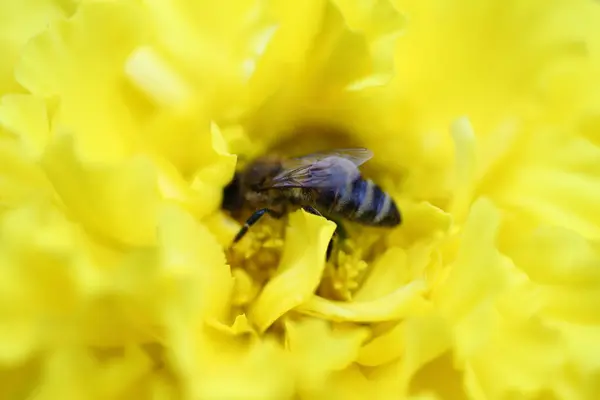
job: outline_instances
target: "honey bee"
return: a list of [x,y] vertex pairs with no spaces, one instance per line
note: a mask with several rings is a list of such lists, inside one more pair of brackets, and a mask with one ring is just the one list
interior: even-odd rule
[[[239,241],[260,218],[267,213],[277,219],[295,209],[302,208],[307,212],[333,220],[338,225],[334,235],[345,236],[340,219],[368,226],[381,227],[395,227],[401,223],[401,214],[394,200],[372,180],[363,178],[358,167],[373,157],[373,152],[364,148],[349,148],[311,154],[294,158],[283,158],[275,156],[265,156],[254,161],[242,171],[236,173],[233,179],[224,190],[222,208],[236,217],[243,208],[256,210],[247,220],[235,237],[232,245]],[[327,259],[331,254],[331,241],[327,251]]]

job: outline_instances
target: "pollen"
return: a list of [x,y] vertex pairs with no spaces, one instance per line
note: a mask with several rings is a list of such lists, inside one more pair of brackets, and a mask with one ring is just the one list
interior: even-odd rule
[[368,266],[368,262],[364,260],[365,248],[361,247],[355,240],[349,238],[342,241],[334,253],[331,260],[327,264],[319,293],[325,297],[345,301],[350,301],[354,293],[360,286]]
[[[285,240],[285,218],[279,220],[265,218],[250,228],[244,238],[229,250],[229,261],[234,269],[234,276],[240,280],[240,293],[235,295],[245,300],[235,301],[239,303],[247,303],[249,298],[255,295],[255,288],[264,285],[275,273],[280,262]],[[369,260],[378,254],[381,234],[375,234],[358,229],[352,233],[354,237],[334,240],[334,245],[331,257],[327,260],[324,272],[316,293],[326,298],[342,301],[351,301],[355,292],[360,288],[368,271]]]
[[285,223],[282,221],[265,218],[250,228],[244,238],[229,250],[229,261],[231,266],[243,269],[256,284],[262,284],[268,280],[274,273],[280,260],[284,241],[284,235]]

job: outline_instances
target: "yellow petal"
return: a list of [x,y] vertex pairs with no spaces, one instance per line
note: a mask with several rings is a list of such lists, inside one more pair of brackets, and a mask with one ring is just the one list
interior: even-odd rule
[[[545,2],[539,1],[511,4],[500,17],[495,2],[480,2],[475,5],[468,1],[457,1],[450,7],[444,2],[423,3],[418,1],[400,0],[394,2],[408,15],[408,32],[397,41],[396,52],[395,91],[410,102],[412,114],[425,131],[434,127],[441,135],[447,123],[468,110],[469,117],[478,130],[491,131],[508,116],[525,115],[539,103],[539,92],[554,91],[553,83],[541,79],[545,71],[557,65],[568,64],[574,78],[578,77],[576,71],[582,72],[581,53],[566,43],[595,41],[594,21],[598,19],[598,11],[594,4],[585,1],[581,2],[558,1],[536,13]],[[564,115],[574,112],[570,96],[556,100],[556,108]],[[584,80],[575,82],[574,92],[584,91]],[[494,32],[506,41],[494,41],[488,32]],[[544,104],[549,115],[553,112]],[[523,15],[532,15],[530,20]],[[450,74],[454,79],[446,79]]]
[[[75,332],[78,339],[92,346],[107,347],[118,347],[128,343],[143,343],[164,338],[162,327],[156,321],[159,312],[156,297],[141,294],[145,288],[150,288],[156,290],[156,285],[150,285],[146,282],[141,280],[136,283],[128,282],[120,276],[112,276],[115,280],[109,288],[104,287],[100,290],[96,288],[94,297],[91,297],[82,309],[79,320],[80,326]],[[141,301],[145,301],[143,305],[139,305]]]
[[[170,344],[175,367],[184,378],[182,389],[191,396],[197,396],[200,390],[219,390],[213,386],[207,387],[198,383],[193,377],[209,373],[211,367],[217,380],[221,371],[213,364],[212,357],[213,352],[219,352],[224,363],[232,358],[224,351],[241,350],[243,346],[235,344],[236,338],[218,328],[217,331],[210,326],[222,326],[219,322],[228,320],[233,281],[222,250],[208,229],[198,222],[189,214],[174,206],[161,207],[158,232],[160,248],[160,262],[149,283],[137,296],[154,296],[148,302],[156,306],[159,312],[159,320],[164,326],[166,341]],[[221,342],[212,343],[213,337],[221,338]],[[145,273],[138,265],[139,273]],[[140,277],[133,283],[145,279]]]
[[196,398],[213,399],[235,399],[246,398],[272,400],[288,399],[293,397],[294,383],[288,362],[284,352],[274,341],[267,340],[263,342],[257,342],[247,351],[239,351],[233,356],[221,361],[218,352],[211,360],[205,373],[201,376],[206,379],[198,380],[197,375],[188,377],[194,383],[195,391],[192,395]]
[[366,327],[353,326],[336,329],[330,322],[310,317],[302,317],[298,319],[289,318],[285,319],[286,348],[291,352],[301,358],[305,356],[308,361],[317,361],[322,358],[322,363],[313,367],[321,368],[325,371],[341,370],[346,368],[349,364],[353,362],[363,341],[369,336],[369,331]]
[[416,395],[412,395],[407,399],[410,400],[440,400],[440,398],[437,394],[430,392],[426,392],[428,393],[420,393]]
[[253,281],[251,276],[244,270],[239,268],[235,268],[232,272],[235,281],[234,292],[232,302],[237,305],[243,305],[247,304],[255,298],[258,293],[260,289],[258,285]]
[[452,134],[455,145],[456,158],[454,196],[451,208],[451,213],[456,220],[463,221],[468,213],[469,206],[472,201],[472,197],[475,184],[476,171],[476,151],[475,134],[471,125],[467,118],[463,118],[454,122],[452,126]]
[[507,255],[511,256],[515,263],[522,270],[535,282],[551,285],[571,285],[583,287],[600,283],[600,271],[597,267],[600,256],[585,239],[571,231],[559,228],[541,227],[530,236],[520,240],[506,250]]
[[191,184],[185,180],[174,166],[165,160],[156,156],[152,160],[156,168],[157,176],[157,183],[162,197],[171,201],[198,217],[202,217],[212,212],[215,207],[215,200],[206,194],[206,190],[204,193],[193,189]]
[[158,228],[161,260],[165,280],[173,285],[170,289],[175,290],[177,294],[186,303],[178,305],[180,312],[184,304],[191,316],[218,319],[224,318],[228,309],[233,282],[229,268],[225,263],[225,256],[215,239],[205,226],[198,223],[188,214],[175,207],[163,207],[161,211]]
[[360,84],[363,88],[371,86],[382,86],[392,78],[394,67],[394,44],[397,38],[401,35],[406,24],[405,18],[389,0],[362,0],[358,1],[336,0],[335,3],[343,15],[346,23],[351,30],[363,33],[367,39],[371,61],[370,71],[371,75],[352,84],[354,91]]
[[[123,64],[128,54],[144,36],[146,31],[143,21],[144,14],[134,2],[83,2],[69,21],[59,21],[51,25],[49,29],[29,42],[23,52],[16,73],[18,81],[33,94],[45,97],[59,96],[60,104],[53,122],[53,128],[62,127],[74,132],[80,137],[77,144],[86,156],[99,160],[118,160],[131,152],[139,128],[137,118],[141,114],[140,104],[132,100],[135,96],[125,97]],[[109,30],[106,29],[106,21],[111,21]]]
[[441,237],[447,233],[451,227],[454,216],[433,205],[428,202],[409,202],[401,200],[397,202],[403,215],[402,229],[398,229],[390,234],[389,242],[395,244],[406,246],[412,244],[421,239],[435,239]]
[[[92,356],[89,351],[83,349],[63,348],[53,350],[45,361],[43,367],[42,378],[35,396],[41,399],[62,398],[75,398],[88,397],[91,392],[102,398],[114,398],[125,395],[136,383],[139,379],[151,371],[151,361],[142,351],[135,347],[127,348],[121,354],[107,360],[100,360]],[[65,385],[65,379],[72,380],[77,383]]]
[[390,330],[374,338],[361,348],[359,355],[357,359],[357,363],[367,366],[376,366],[385,364],[401,357],[405,349],[404,337],[405,333],[405,328],[402,322],[400,322]]
[[144,132],[146,137],[148,150],[169,161],[185,179],[192,177],[196,174],[199,174],[198,178],[207,183],[223,186],[231,180],[236,165],[237,157],[230,153],[221,131],[215,123],[210,123],[196,108],[180,110],[169,110],[158,113],[153,117]]
[[404,349],[405,349],[401,363],[400,381],[402,386],[406,388],[415,373],[429,362],[440,356],[450,348],[451,344],[451,336],[449,327],[443,319],[434,314],[408,318],[404,324]]
[[0,181],[0,209],[9,208],[17,205],[24,201],[27,202],[31,199],[50,198],[53,196],[53,189],[44,172],[37,164],[33,164],[29,156],[23,150],[22,146],[14,140],[10,139],[4,139],[0,141],[0,174],[2,178]]
[[39,364],[31,359],[30,361],[18,366],[11,365],[3,367],[0,371],[0,395],[4,398],[17,398],[29,394],[37,385],[39,381]]
[[598,227],[600,223],[593,209],[599,195],[596,188],[600,171],[596,161],[600,155],[600,148],[591,140],[585,137],[579,137],[559,131],[550,131],[525,125],[514,133],[515,138],[504,159],[488,177],[480,189],[492,196],[499,206],[517,212],[509,223],[506,237],[502,238],[504,242],[509,242],[520,232],[537,229],[541,223],[578,231],[584,238],[595,239],[599,234]]
[[567,321],[552,321],[551,325],[560,330],[564,338],[565,345],[572,359],[583,374],[592,377],[595,375],[600,367],[600,348],[599,343],[600,327],[597,325],[583,325],[576,323],[571,323]]
[[389,34],[398,31],[404,26],[403,19],[390,0],[361,0],[357,1],[341,0],[333,0],[342,13],[348,26],[353,30],[365,31],[373,36],[376,34]]
[[64,135],[56,138],[46,150],[42,164],[60,197],[72,214],[93,231],[107,238],[123,243],[135,245],[152,244],[155,240],[156,212],[159,196],[156,180],[156,173],[150,161],[143,157],[138,157],[121,164],[98,165],[90,162],[75,151],[72,137]]
[[368,322],[377,322],[395,320],[405,317],[414,312],[418,312],[424,305],[424,301],[422,295],[425,291],[425,283],[418,281],[414,281],[396,290],[385,296],[380,297],[374,300],[359,302],[345,302],[333,301],[317,296],[312,297],[311,299],[296,308],[299,312],[335,321]]
[[43,150],[49,139],[49,118],[45,102],[42,98],[29,95],[7,95],[2,98],[0,106],[0,124],[8,131],[18,136],[28,155],[37,158],[43,153]]
[[233,336],[239,336],[249,334],[254,338],[258,338],[258,335],[256,331],[251,325],[245,314],[241,314],[236,316],[233,324],[229,326],[218,321],[208,321],[209,325],[223,332]]
[[[170,200],[194,214],[196,218],[204,218],[214,213],[221,204],[223,183],[224,179],[231,179],[235,165],[235,156],[224,156],[210,164],[212,160],[207,154],[211,148],[208,144],[204,149],[203,160],[206,164],[189,183],[175,166],[158,155],[151,157],[156,169],[159,188],[163,198]],[[219,170],[218,173],[209,174],[210,170]]]
[[[323,24],[322,32],[316,37],[317,51],[314,51],[310,66],[319,72],[318,82],[327,82],[327,91],[323,91],[325,95],[334,91],[367,76],[371,71],[368,43],[365,36],[347,29],[342,17],[337,9],[327,4],[322,24]],[[349,68],[348,62],[349,58],[355,60]]]
[[123,356],[101,366],[99,373],[89,375],[96,375],[94,384],[103,389],[101,393],[107,397],[115,397],[127,392],[134,385],[136,381],[148,374],[152,366],[152,363],[148,356],[137,346],[126,346],[123,352]]
[[[250,76],[254,74],[256,60],[263,51],[274,29],[263,2],[228,1],[220,7],[214,7],[213,3],[184,0],[171,2],[151,1],[147,3],[147,10],[153,22],[162,28],[156,32],[158,45],[154,54],[159,56],[146,57],[146,63],[151,66],[142,71],[142,75],[151,70],[151,80],[165,84],[176,83],[167,87],[160,87],[146,79],[136,79],[144,91],[155,98],[162,98],[161,102],[165,103],[173,98],[179,102],[190,94],[200,106],[205,106],[217,115],[225,115],[227,118],[238,115],[245,100],[245,84]],[[176,87],[182,89],[177,92],[185,95],[172,96],[167,92]]]
[[421,367],[412,377],[409,388],[409,392],[417,394],[434,393],[444,397],[460,399],[472,398],[471,393],[467,394],[463,384],[463,371],[455,366],[452,352],[445,352],[441,355],[436,357]]
[[330,322],[309,318],[298,321],[287,320],[285,324],[286,334],[286,346],[293,356],[299,370],[300,384],[300,391],[307,394],[319,388],[326,380],[331,372],[345,369],[356,360],[360,347],[369,334],[368,329],[361,327],[356,327],[342,331],[333,331],[329,323]]
[[566,287],[544,286],[538,288],[537,296],[541,298],[543,314],[559,320],[585,324],[598,324],[600,321],[600,317],[596,311],[595,306],[600,299],[600,288],[594,285],[589,287],[583,286]]
[[[320,392],[313,393],[303,398],[324,400],[328,399],[343,400],[357,400],[364,399],[374,394],[374,390],[377,384],[369,380],[357,365],[352,365],[341,371],[337,371],[331,374],[326,386],[324,386]],[[377,393],[373,398],[381,398]]]
[[229,153],[225,142],[217,125],[213,123],[211,126],[211,146],[205,145],[201,163],[193,178],[191,187],[198,195],[202,196],[202,208],[196,210],[196,215],[201,218],[219,209],[222,201],[223,192],[222,188],[230,182],[234,175],[237,162],[237,157]]
[[[3,347],[0,356],[5,362],[16,363],[24,361],[31,356],[31,352],[44,345],[52,345],[66,338],[72,338],[71,333],[61,328],[70,321],[67,316],[74,314],[82,299],[79,286],[77,269],[81,267],[78,262],[82,256],[82,242],[79,237],[80,233],[65,217],[49,203],[40,201],[34,204],[23,205],[3,213],[0,222],[0,233],[3,239],[0,248],[0,257],[3,268],[3,278],[0,283],[0,312],[3,323],[0,332]],[[19,304],[18,310],[14,304]]]
[[578,232],[586,238],[597,240],[600,236],[600,221],[597,216],[596,205],[600,198],[600,191],[597,176],[590,176],[544,166],[539,166],[521,170],[512,185],[511,190],[502,194],[501,201],[507,207],[518,209],[523,214],[523,218],[534,217],[536,221],[542,221],[547,224],[568,228]]
[[230,182],[234,173],[236,165],[237,157],[229,153],[226,143],[218,126],[212,122],[210,131],[211,145],[204,148],[210,148],[212,151],[205,155],[205,159],[200,169],[196,175],[194,180],[223,187]]
[[353,300],[358,302],[372,300],[388,295],[394,291],[399,287],[406,284],[409,279],[409,272],[407,266],[407,257],[406,253],[403,249],[391,247],[384,254],[377,259],[365,281],[353,297]]
[[240,223],[227,216],[223,213],[214,213],[203,219],[203,223],[210,229],[217,239],[222,247],[229,247],[231,244],[234,237],[239,231],[241,227]]
[[[555,379],[561,372],[565,365],[567,353],[563,341],[557,331],[536,319],[530,319],[529,321],[513,323],[509,320],[501,321],[495,326],[492,338],[486,346],[482,348],[470,359],[466,377],[469,390],[476,393],[480,391],[488,398],[492,397],[496,398],[511,392],[524,393],[533,393],[537,391],[552,387]],[[512,352],[507,349],[521,349],[517,352]],[[488,359],[493,359],[494,363],[490,363]]]
[[27,0],[16,2],[0,2],[0,52],[3,56],[0,65],[0,95],[10,92],[22,91],[14,77],[14,68],[22,48],[33,37],[46,28],[48,23],[58,20],[71,14],[73,8],[65,2],[53,0]]
[[172,399],[180,395],[180,388],[174,383],[170,379],[165,373],[154,374],[150,374],[144,379],[140,379],[134,392],[125,397],[131,398],[133,397],[146,398],[151,398],[155,400],[167,400]]
[[[287,83],[293,86],[299,82],[290,79],[301,74],[305,64],[305,57],[310,51],[314,40],[320,29],[325,8],[323,0],[312,0],[303,2],[294,3],[292,8],[288,2],[282,1],[275,2],[274,9],[278,24],[277,29],[266,47],[263,55],[258,61],[257,66],[248,83],[249,90],[250,107],[256,107],[275,94]],[[276,114],[272,116],[276,125],[279,120],[285,120],[291,111],[285,107],[281,107],[282,114]],[[287,106],[296,100],[286,96],[284,100]]]
[[184,77],[180,76],[166,60],[153,48],[149,46],[143,46],[134,50],[127,60],[125,68],[127,75],[136,86],[155,102],[161,105],[169,107],[183,107],[192,102],[193,93]]
[[495,246],[495,239],[500,221],[498,211],[488,199],[479,199],[473,204],[462,234],[461,246],[457,257],[452,266],[450,275],[435,295],[434,299],[442,312],[452,319],[459,320],[473,310],[502,291],[507,283],[506,272],[501,264],[501,258]]
[[335,224],[323,218],[312,215],[301,210],[290,215],[289,226],[286,230],[286,240],[281,262],[277,274],[267,284],[251,307],[249,313],[250,318],[258,328],[259,332],[263,332],[278,318],[287,312],[309,300],[319,284],[325,265],[325,255],[327,246],[335,228]]
[[3,325],[0,329],[0,338],[2,341],[2,346],[0,350],[1,355],[0,358],[4,364],[15,365],[31,358],[32,354],[37,350],[42,335],[36,322],[31,321],[37,317],[30,314],[23,309],[19,315],[10,315],[16,313],[2,309],[7,307],[3,304],[0,313],[3,321]]

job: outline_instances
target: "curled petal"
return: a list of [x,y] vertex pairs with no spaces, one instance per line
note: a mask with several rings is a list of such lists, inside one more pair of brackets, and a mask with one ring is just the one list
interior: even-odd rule
[[318,296],[314,296],[309,300],[297,307],[297,311],[310,315],[313,315],[334,321],[369,322],[377,322],[395,320],[400,319],[414,312],[418,312],[425,302],[422,296],[426,289],[425,283],[420,281],[414,281],[404,286],[399,288],[387,295],[374,300],[359,302],[346,302],[332,301]]
[[256,325],[259,331],[263,332],[279,317],[310,299],[319,284],[325,265],[325,255],[328,244],[336,225],[323,218],[312,215],[301,210],[290,215],[290,224],[286,232],[286,240],[281,262],[277,275],[269,281],[250,308],[249,317]]

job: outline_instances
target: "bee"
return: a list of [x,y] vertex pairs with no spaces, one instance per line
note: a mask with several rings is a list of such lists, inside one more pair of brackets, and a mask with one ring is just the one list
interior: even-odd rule
[[[290,211],[301,208],[312,214],[325,217],[337,223],[335,235],[346,236],[339,220],[345,220],[367,226],[380,227],[395,227],[401,223],[401,214],[396,204],[389,194],[371,180],[363,178],[358,167],[373,157],[373,152],[364,148],[350,148],[310,154],[294,158],[285,158],[274,156],[266,156],[255,160],[242,171],[236,173],[233,179],[224,190],[222,208],[237,217],[243,208],[255,210],[234,238],[232,245],[241,240],[251,227],[266,214],[278,219]],[[331,241],[327,251],[328,260],[331,253]]]

